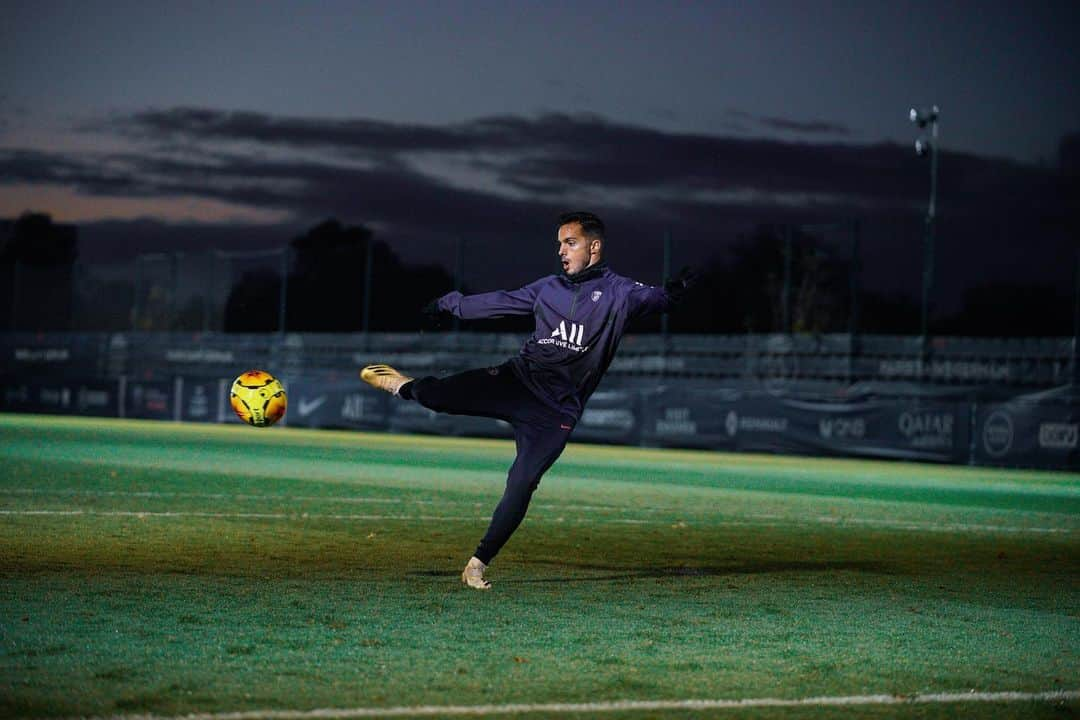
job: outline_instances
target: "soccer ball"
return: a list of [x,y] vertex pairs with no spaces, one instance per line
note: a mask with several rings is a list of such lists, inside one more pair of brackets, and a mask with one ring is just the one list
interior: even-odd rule
[[285,390],[280,381],[270,374],[261,370],[251,370],[238,376],[231,387],[230,402],[233,409],[241,420],[255,427],[264,427],[271,426],[282,418],[286,412],[287,398]]

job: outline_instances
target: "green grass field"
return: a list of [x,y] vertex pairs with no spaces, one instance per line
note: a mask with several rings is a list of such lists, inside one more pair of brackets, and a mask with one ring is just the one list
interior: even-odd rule
[[[398,715],[645,718],[1075,717],[1080,705],[1080,475],[923,465],[572,445],[543,481],[526,521],[491,568],[492,592],[469,591],[457,580],[499,497],[513,450],[510,442],[0,414],[0,717],[229,715],[237,720],[276,711],[331,709],[355,718],[390,709]],[[754,701],[764,698],[810,701],[798,706],[685,707],[679,701]],[[920,696],[919,703],[838,705],[842,698],[867,695]],[[927,695],[971,692],[1037,694],[975,702]],[[636,708],[608,704],[619,700],[660,703]]]

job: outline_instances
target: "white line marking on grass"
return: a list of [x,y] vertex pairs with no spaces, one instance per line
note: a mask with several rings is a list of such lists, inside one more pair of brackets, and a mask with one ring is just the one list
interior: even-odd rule
[[[66,489],[8,488],[0,490],[0,494],[106,497],[167,498],[191,498],[242,501],[319,501],[349,503],[396,504],[444,504],[433,500],[417,500],[406,498],[379,498],[359,496],[301,496],[254,494],[207,493],[156,491],[118,491]],[[470,504],[462,501],[445,501],[445,504]]]
[[1002,526],[990,524],[956,523],[939,523],[894,521],[854,518],[838,518],[827,516],[820,516],[814,519],[821,523],[841,526],[846,524],[894,530],[904,530],[942,532],[992,532],[1015,533],[1071,533],[1075,531],[1070,528],[1056,528],[1017,526]]
[[[352,504],[435,505],[464,505],[469,506],[486,505],[486,501],[446,500],[357,496],[308,496],[257,494],[203,493],[164,491],[113,491],[70,488],[51,489],[37,488],[0,488],[0,495],[37,495],[60,496],[163,498],[191,498],[240,501],[256,501],[331,502]],[[568,508],[591,511],[624,511],[627,509],[617,506],[582,505],[577,503],[554,504],[550,503],[536,503],[535,508],[557,509]],[[634,512],[653,513],[663,511],[663,508],[634,508]]]
[[[662,520],[627,518],[579,517],[567,518],[563,515],[551,517],[533,515],[531,522],[567,523],[603,525],[614,524],[647,526],[712,527],[778,527],[824,524],[840,527],[847,525],[861,527],[918,532],[963,532],[1059,534],[1073,534],[1077,529],[1037,527],[984,525],[955,523],[941,524],[828,517],[777,519],[774,515],[748,516],[742,519],[698,519],[688,516]],[[294,512],[286,513],[183,511],[119,510],[114,511],[85,509],[72,510],[32,509],[7,510],[0,509],[0,516],[69,516],[193,518],[291,520],[387,521],[485,521],[486,516],[393,515]]]
[[109,511],[87,510],[0,510],[0,515],[11,516],[27,515],[34,516],[87,516],[110,517],[161,518],[182,518],[186,517],[220,519],[307,520],[311,519],[356,520],[368,521],[372,520],[471,521],[483,520],[480,516],[377,515],[371,514],[336,514],[298,513],[233,513],[186,511]]
[[599,524],[658,525],[672,525],[680,523],[690,527],[731,526],[783,527],[787,526],[823,524],[841,527],[848,525],[876,529],[924,532],[974,533],[981,532],[1057,534],[1070,534],[1077,531],[1073,528],[1054,528],[1031,526],[1010,526],[983,524],[913,522],[849,518],[840,518],[825,516],[802,518],[779,517],[774,515],[747,515],[742,519],[700,520],[688,515],[672,520],[658,520],[623,518],[601,519],[591,520]]
[[95,718],[90,720],[317,720],[336,718],[367,718],[433,716],[484,716],[529,713],[560,714],[638,711],[699,710],[781,707],[810,707],[924,705],[962,703],[1001,703],[1022,702],[1055,703],[1080,699],[1080,690],[1060,690],[1041,692],[963,692],[908,695],[888,695],[825,696],[791,699],[774,698],[724,699],[639,700],[575,703],[533,703],[490,705],[438,705],[300,710],[257,710],[220,713],[192,713],[176,716],[145,714],[119,715]]

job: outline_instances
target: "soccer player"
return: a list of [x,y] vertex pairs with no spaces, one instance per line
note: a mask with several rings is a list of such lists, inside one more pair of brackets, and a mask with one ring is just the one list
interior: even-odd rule
[[375,387],[438,412],[496,418],[511,423],[518,452],[508,474],[505,490],[485,534],[462,573],[462,581],[471,588],[488,589],[492,586],[483,573],[522,521],[542,476],[560,456],[585,406],[611,362],[629,321],[647,314],[667,311],[690,284],[691,276],[684,272],[663,287],[647,286],[616,273],[604,262],[605,228],[599,217],[586,211],[563,214],[558,220],[557,249],[563,270],[513,291],[498,291],[466,296],[456,290],[437,299],[424,308],[427,315],[449,314],[468,320],[534,314],[535,330],[517,356],[498,366],[471,370],[441,378],[429,377],[413,379],[384,364],[364,367],[360,378]]

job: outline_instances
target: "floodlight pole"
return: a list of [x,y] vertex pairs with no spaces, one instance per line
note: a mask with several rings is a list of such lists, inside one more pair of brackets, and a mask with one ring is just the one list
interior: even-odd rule
[[861,225],[859,219],[853,219],[850,226],[851,239],[850,254],[849,286],[850,306],[848,324],[849,347],[848,352],[848,380],[851,381],[855,376],[855,356],[862,351],[859,339],[859,298],[861,291],[861,250],[860,246],[861,236]]
[[923,254],[922,300],[921,307],[921,333],[923,352],[926,355],[928,338],[928,322],[930,295],[934,279],[935,241],[936,203],[938,156],[938,131],[937,114],[935,111],[930,122],[931,128],[930,157],[930,193],[925,223]]
[[[662,272],[664,285],[671,279],[671,234],[669,229],[664,231],[663,242],[663,267]],[[666,312],[661,315],[661,331],[662,337],[666,340],[669,333],[669,314]]]
[[286,328],[286,317],[288,297],[288,277],[290,254],[291,246],[287,245],[281,250],[280,269],[281,276],[279,288],[279,319],[278,328],[279,334],[284,335]]
[[783,228],[783,284],[781,294],[781,332],[790,335],[792,331],[791,316],[791,295],[793,252],[793,228],[786,224]]
[[209,287],[203,287],[202,318],[202,333],[207,334],[210,329],[210,315],[212,298],[216,294],[217,280],[217,271],[218,251],[215,249],[210,257],[210,261],[209,276],[210,276]]
[[179,328],[179,317],[180,313],[179,290],[180,266],[184,255],[181,251],[173,251],[171,258],[170,272],[171,292],[169,314],[169,319],[166,330],[174,330]]
[[930,154],[930,194],[925,222],[923,246],[923,266],[921,315],[920,322],[921,354],[924,364],[928,355],[928,328],[930,296],[933,286],[934,270],[937,178],[938,164],[938,126],[939,108],[935,105],[920,110],[913,107],[909,112],[909,119],[921,129],[929,125],[931,129],[931,137],[929,141],[921,136],[915,143],[916,152],[922,157],[928,149]]
[[370,329],[370,321],[371,315],[370,308],[372,297],[373,269],[374,255],[374,243],[372,238],[368,237],[366,241],[365,254],[364,285],[362,320],[362,333],[364,333],[366,343],[368,334]]
[[1080,249],[1076,253],[1076,264],[1074,284],[1074,304],[1073,333],[1071,350],[1072,370],[1072,384],[1074,388],[1080,386],[1080,342]]
[[[463,292],[464,288],[465,256],[465,241],[464,237],[459,235],[456,239],[455,258],[454,289],[459,292]],[[452,321],[452,330],[456,333],[460,331],[460,318],[455,314]]]
[[13,332],[18,330],[18,305],[20,290],[20,261],[17,257],[13,262],[12,269],[11,302],[10,309],[10,328]]
[[140,312],[140,296],[142,281],[141,273],[142,271],[142,255],[137,255],[134,260],[134,288],[132,308],[131,330],[134,332],[139,330],[138,323]]

